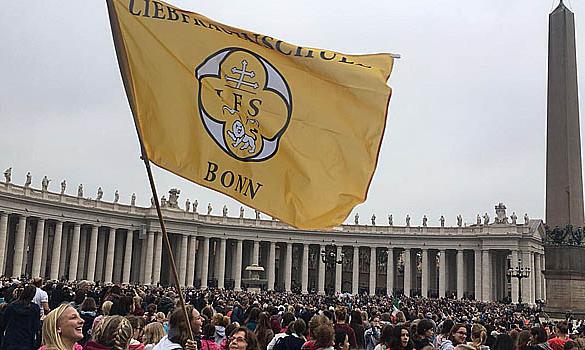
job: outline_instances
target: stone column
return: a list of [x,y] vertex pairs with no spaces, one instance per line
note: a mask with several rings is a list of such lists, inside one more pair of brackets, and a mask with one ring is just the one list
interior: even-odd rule
[[226,251],[226,246],[227,242],[225,238],[220,238],[219,250],[218,273],[217,280],[218,278],[218,288],[223,289],[224,289],[225,285],[225,273]]
[[39,218],[37,222],[37,227],[33,254],[32,277],[37,277],[41,276],[41,263],[43,248],[44,237],[45,223],[45,219]]
[[130,278],[132,262],[132,257],[133,241],[134,233],[132,229],[128,229],[127,231],[125,249],[123,267],[123,271],[122,284],[130,284]]
[[98,234],[99,227],[96,225],[92,225],[90,240],[88,259],[88,263],[87,276],[88,280],[93,281],[95,280],[96,262],[97,256]]
[[530,269],[530,274],[527,280],[529,282],[530,290],[530,296],[529,303],[531,304],[535,304],[535,294],[536,276],[534,260],[534,252],[530,251],[528,254],[529,259],[528,262],[528,266]]
[[186,282],[186,283],[188,287],[193,287],[194,283],[195,268],[196,252],[196,236],[189,236],[188,258]]
[[252,261],[252,265],[253,264],[259,265],[259,261],[260,241],[253,241]]
[[[518,279],[514,277],[511,277],[511,297],[512,303],[518,303]],[[516,250],[512,250],[511,253],[510,268],[512,268],[515,272],[515,270],[518,265],[518,251]]]
[[[335,286],[335,292],[337,293],[341,293],[342,281],[342,264],[336,264]],[[337,246],[336,253],[336,260],[342,260],[341,258],[342,250],[343,246]]]
[[268,290],[274,290],[275,286],[275,282],[276,278],[275,274],[276,258],[276,246],[275,242],[269,242],[268,258],[267,281],[267,286]]
[[301,290],[302,294],[307,294],[308,292],[308,288],[309,266],[309,244],[305,243],[303,245],[303,251],[301,269]]
[[62,236],[63,222],[59,221],[56,221],[55,228],[55,234],[53,244],[52,255],[50,269],[50,278],[53,280],[57,280],[59,277],[59,267],[61,247]]
[[421,296],[425,298],[429,297],[428,296],[429,274],[428,248],[423,248],[422,251],[422,260],[421,265],[422,263],[421,278]]
[[465,283],[464,270],[464,250],[458,248],[456,257],[457,261],[457,283],[456,281],[457,289],[457,298],[459,299],[463,298],[464,294]]
[[74,223],[73,236],[72,234],[70,259],[68,277],[69,281],[73,281],[77,280],[77,268],[79,261],[79,255],[80,237],[81,225],[78,223]]
[[292,271],[293,249],[293,244],[289,242],[290,243],[287,243],[286,253],[285,268],[284,274],[285,290],[287,292],[291,292],[292,288],[291,289],[292,283]]
[[5,274],[4,268],[5,266],[4,262],[5,260],[7,235],[8,231],[8,214],[2,211],[0,214],[0,276]]
[[319,248],[319,252],[318,261],[319,265],[318,286],[318,294],[322,295],[325,294],[325,265],[322,260],[320,256],[321,252],[326,248],[322,245],[320,245]]
[[[236,242],[236,257],[234,260],[234,290],[237,292],[242,290],[242,251],[243,241],[239,238]],[[268,264],[268,279],[270,279],[270,268],[273,271],[272,276],[274,276],[274,268],[274,264]],[[272,289],[274,289],[274,277],[272,279]],[[268,282],[268,289],[270,289],[270,282]],[[273,246],[275,244],[272,242],[269,243]]]
[[[529,278],[524,278],[521,282],[521,289],[522,299],[523,303],[529,303],[530,297],[530,287]],[[529,261],[529,253],[527,252],[520,252],[522,259],[521,258],[522,263],[522,267],[525,268],[530,267]],[[531,276],[533,272],[531,270]]]
[[540,263],[541,263],[540,254],[536,253],[535,254],[535,265],[533,273],[535,274],[535,299],[542,299],[542,269]]
[[408,297],[410,297],[411,293],[411,278],[412,274],[411,269],[411,249],[409,248],[405,248],[404,251],[404,295]]
[[439,298],[444,297],[445,297],[446,291],[446,270],[447,260],[446,251],[447,250],[443,249],[439,251]]
[[115,250],[116,228],[108,228],[109,232],[107,250],[105,266],[104,281],[106,283],[112,283],[113,273],[114,258]]
[[151,231],[147,231],[147,237],[146,242],[143,242],[143,244],[146,243],[146,254],[144,270],[144,282],[147,286],[153,284],[153,272],[154,252],[154,247],[155,233]]
[[386,283],[387,295],[392,295],[393,293],[394,283],[394,258],[393,249],[392,247],[388,247],[387,256],[387,277]]
[[209,239],[208,237],[203,237],[202,254],[202,261],[201,280],[201,284],[200,288],[203,289],[207,289],[208,276],[209,260],[209,248],[210,244]]
[[162,232],[156,233],[156,239],[154,235],[152,239],[155,239],[153,252],[154,260],[152,264],[152,284],[157,285],[160,281],[161,272],[162,256],[162,252],[163,248],[162,246],[163,236]]
[[475,300],[482,300],[481,269],[482,265],[481,261],[482,257],[481,256],[481,252],[479,249],[475,249],[474,252],[474,296]]
[[354,295],[359,293],[359,246],[355,246],[353,247],[352,276],[352,292]]
[[18,228],[16,234],[15,240],[13,261],[12,276],[18,278],[20,278],[22,271],[24,251],[24,245],[26,225],[26,216],[20,215],[19,219]]
[[482,251],[482,301],[491,301],[491,292],[490,294],[491,283],[490,279],[491,275],[491,266],[490,251],[486,249]]
[[181,237],[181,241],[180,250],[178,271],[179,279],[179,286],[185,286],[187,270],[187,262],[188,244],[189,236],[182,234]]
[[376,284],[377,264],[376,247],[370,247],[370,252],[369,285],[369,295],[375,295],[376,293]]

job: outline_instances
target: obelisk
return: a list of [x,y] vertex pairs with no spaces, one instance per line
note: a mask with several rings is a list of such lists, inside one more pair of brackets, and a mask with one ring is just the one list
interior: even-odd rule
[[548,83],[547,130],[546,185],[546,224],[550,227],[564,227],[568,224],[575,226],[583,226],[584,218],[582,172],[579,112],[578,101],[574,14],[561,2],[549,16]]
[[562,316],[569,311],[578,314],[585,314],[585,248],[579,244],[575,244],[572,231],[584,225],[584,215],[581,152],[580,129],[578,100],[574,14],[561,1],[549,16],[547,119],[546,191],[546,211],[547,239],[545,246],[546,310],[549,314]]

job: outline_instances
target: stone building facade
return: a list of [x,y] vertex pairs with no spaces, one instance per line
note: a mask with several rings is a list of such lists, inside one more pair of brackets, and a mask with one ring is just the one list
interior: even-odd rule
[[[487,216],[470,226],[462,225],[460,216],[456,227],[444,227],[444,218],[438,227],[428,226],[425,219],[423,226],[344,225],[328,232],[298,230],[275,220],[243,217],[244,211],[237,217],[228,216],[226,207],[219,216],[213,215],[211,206],[205,210],[207,214],[197,213],[197,206],[187,202],[183,208],[177,203],[179,191],[171,189],[168,200],[164,199],[163,213],[182,285],[203,288],[211,287],[240,289],[245,287],[242,282],[245,267],[254,263],[264,266],[268,289],[316,293],[347,292],[387,293],[391,291],[413,295],[471,297],[484,300],[518,299],[518,280],[507,276],[507,270],[520,264],[533,270],[528,279],[521,281],[522,301],[532,303],[545,297],[545,285],[542,272],[545,262],[542,240],[544,228],[541,220],[526,220],[517,224],[515,215],[509,220],[502,205],[496,208],[496,220],[491,224]],[[49,192],[45,183],[40,190],[31,187],[30,180],[23,186],[12,184],[9,177],[0,186],[0,274],[8,276],[41,276],[48,279],[89,280],[110,283],[170,284],[172,280],[168,253],[164,247],[155,207],[136,207],[134,194],[130,205],[119,203],[117,195],[114,202],[105,202],[98,190],[98,199],[84,198],[81,185],[76,196],[66,195],[64,181],[60,193]],[[323,263],[322,252],[335,256],[340,263]]]

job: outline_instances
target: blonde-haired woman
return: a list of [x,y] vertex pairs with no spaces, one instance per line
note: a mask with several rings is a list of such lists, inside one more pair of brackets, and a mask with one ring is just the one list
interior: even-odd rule
[[80,350],[84,348],[76,342],[83,338],[83,327],[84,321],[75,308],[68,304],[63,304],[48,313],[43,322],[42,331],[42,337],[43,345],[40,350]]
[[84,350],[102,350],[105,348],[116,350],[126,350],[132,338],[133,330],[131,324],[125,317],[119,316],[108,316],[103,318],[101,322],[92,330],[92,338],[85,346]]
[[483,325],[479,324],[473,324],[471,331],[471,341],[467,344],[471,346],[476,350],[489,350],[490,348],[484,344],[487,339],[487,330]]
[[91,328],[93,329],[94,328],[100,323],[103,318],[110,315],[110,311],[112,307],[113,303],[113,302],[108,300],[103,302],[101,308],[101,315],[97,316],[94,320]]
[[145,350],[151,350],[165,335],[163,327],[161,323],[157,322],[153,322],[146,325],[144,331],[143,342]]

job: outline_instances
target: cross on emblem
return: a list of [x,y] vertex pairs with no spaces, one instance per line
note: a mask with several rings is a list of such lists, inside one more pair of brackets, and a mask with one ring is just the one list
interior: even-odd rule
[[232,66],[231,72],[234,74],[239,74],[239,77],[236,78],[228,76],[226,73],[225,77],[226,81],[236,83],[235,89],[239,89],[242,85],[258,89],[258,82],[250,82],[245,80],[246,76],[251,78],[255,77],[255,71],[246,71],[248,63],[246,60],[242,60],[242,70]]

